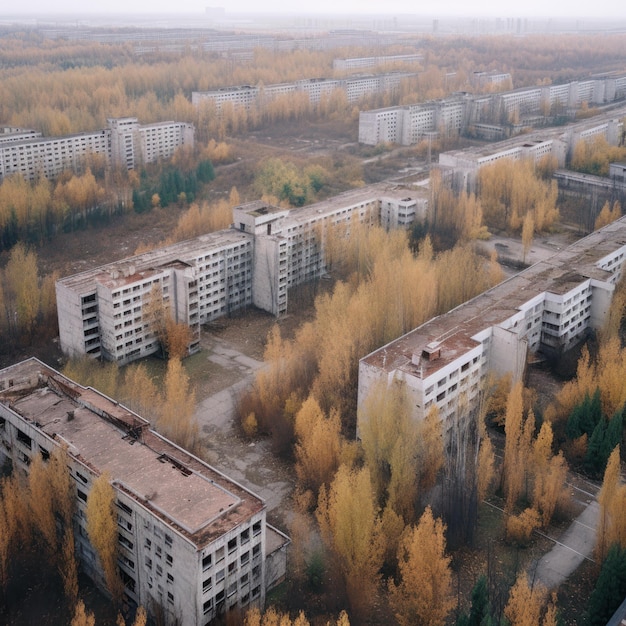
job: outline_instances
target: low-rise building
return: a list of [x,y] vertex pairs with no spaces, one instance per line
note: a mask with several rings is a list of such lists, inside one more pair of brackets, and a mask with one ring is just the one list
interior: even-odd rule
[[76,487],[75,540],[79,565],[102,589],[106,589],[102,570],[87,533],[86,504],[94,481],[107,471],[115,494],[119,554],[118,565],[126,599],[131,605],[162,608],[170,623],[205,626],[229,608],[263,607],[266,591],[283,578],[287,537],[266,523],[266,504],[255,494],[152,430],[148,421],[91,388],[82,387],[34,358],[0,370],[0,463],[10,460],[14,472],[28,473],[31,461],[39,454],[46,460],[57,446],[66,449],[69,471]]
[[509,373],[515,381],[523,377],[529,353],[559,354],[579,343],[589,332],[602,328],[626,255],[626,217],[595,232],[445,314],[435,318],[361,359],[358,380],[358,401],[360,407],[380,382],[389,386],[395,381],[403,382],[410,397],[414,417],[421,420],[433,406],[437,407],[442,419],[450,425],[459,408],[469,412],[478,408],[487,375],[491,370],[500,376]]

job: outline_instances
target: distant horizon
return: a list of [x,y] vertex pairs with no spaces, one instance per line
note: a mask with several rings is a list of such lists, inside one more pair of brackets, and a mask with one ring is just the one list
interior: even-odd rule
[[564,21],[583,19],[593,21],[619,20],[626,19],[626,3],[618,4],[612,0],[599,0],[591,6],[583,0],[572,0],[567,7],[567,13],[555,9],[554,5],[540,0],[529,0],[513,9],[494,0],[476,0],[470,8],[461,0],[443,0],[437,4],[437,10],[426,10],[412,1],[406,0],[389,0],[384,5],[385,9],[381,11],[381,3],[376,0],[345,0],[339,3],[329,0],[316,0],[312,8],[294,8],[293,3],[282,0],[267,0],[260,6],[253,0],[231,0],[226,7],[218,3],[208,4],[200,0],[178,0],[174,12],[170,0],[110,0],[105,4],[85,6],[84,0],[58,0],[52,8],[47,0],[24,0],[10,12],[0,12],[0,21],[12,17],[87,16],[169,15],[173,16],[208,15],[207,9],[224,10],[225,17],[241,15],[336,17],[366,18],[379,16],[384,17],[405,15],[434,18],[483,19],[556,19]]

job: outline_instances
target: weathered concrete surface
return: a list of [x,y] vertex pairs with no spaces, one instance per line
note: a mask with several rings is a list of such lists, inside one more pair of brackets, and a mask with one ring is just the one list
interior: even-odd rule
[[593,551],[596,540],[596,528],[599,517],[599,504],[594,499],[572,523],[553,548],[538,561],[535,572],[535,580],[540,582],[550,590],[558,586],[587,558],[592,558]]

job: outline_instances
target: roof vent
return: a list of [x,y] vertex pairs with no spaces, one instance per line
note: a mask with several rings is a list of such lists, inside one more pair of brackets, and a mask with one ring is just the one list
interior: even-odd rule
[[67,421],[69,422],[74,420],[75,414],[74,410],[70,410],[68,411],[67,412]]
[[439,342],[431,342],[423,349],[422,353],[422,357],[429,361],[433,361],[439,359],[441,356],[441,347]]

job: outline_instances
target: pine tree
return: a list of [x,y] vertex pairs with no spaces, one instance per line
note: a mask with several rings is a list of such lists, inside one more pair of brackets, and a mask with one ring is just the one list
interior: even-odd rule
[[626,549],[614,544],[609,550],[604,561],[594,590],[590,596],[586,616],[586,625],[591,626],[604,626],[622,602],[626,593]]

